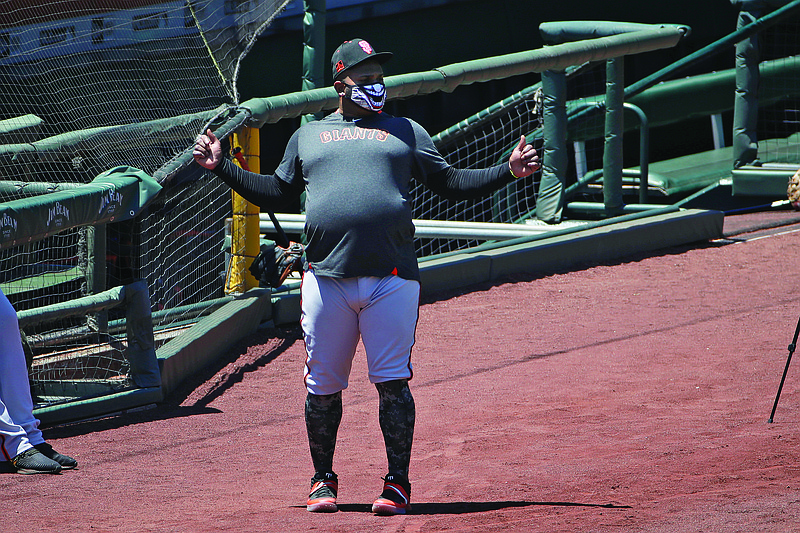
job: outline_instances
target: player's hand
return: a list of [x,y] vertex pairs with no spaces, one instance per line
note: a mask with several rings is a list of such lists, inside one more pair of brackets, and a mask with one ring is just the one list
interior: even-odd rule
[[521,136],[519,144],[513,150],[509,159],[509,166],[513,174],[518,177],[526,177],[539,170],[541,166],[538,155],[532,145],[526,143],[525,137]]
[[220,162],[222,158],[222,148],[221,143],[209,128],[205,134],[201,134],[197,139],[193,151],[193,156],[196,162],[201,166],[210,170],[215,168]]

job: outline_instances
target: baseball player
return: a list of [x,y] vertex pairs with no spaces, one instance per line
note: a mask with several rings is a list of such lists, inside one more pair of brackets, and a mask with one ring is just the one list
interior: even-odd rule
[[67,469],[73,469],[78,465],[76,460],[57,452],[45,441],[39,428],[39,421],[33,416],[33,406],[26,362],[21,342],[19,326],[15,310],[5,295],[0,290],[0,455],[4,471],[10,470],[22,474],[49,473],[55,474]]
[[405,514],[410,508],[410,483],[408,478],[416,409],[408,383],[412,376],[411,351],[414,344],[419,305],[420,277],[415,253],[410,190],[412,178],[439,194],[456,198],[482,197],[519,177],[526,177],[540,168],[536,151],[521,138],[507,162],[488,169],[470,170],[452,168],[439,154],[426,130],[412,120],[392,116],[382,111],[386,96],[382,65],[393,55],[389,52],[376,52],[366,40],[354,39],[343,43],[332,55],[333,85],[339,96],[339,109],[322,120],[307,123],[291,136],[281,163],[272,176],[246,172],[222,156],[221,143],[210,130],[199,137],[192,155],[201,166],[211,170],[247,200],[271,211],[305,191],[307,263],[302,282],[302,326],[306,348],[305,383],[308,392],[305,407],[306,425],[314,469],[307,509],[312,512],[335,512],[339,480],[333,469],[334,448],[342,413],[342,391],[347,388],[351,365],[359,338],[365,346],[370,381],[376,386],[379,397],[379,419],[389,464],[382,491],[371,507],[375,514]]

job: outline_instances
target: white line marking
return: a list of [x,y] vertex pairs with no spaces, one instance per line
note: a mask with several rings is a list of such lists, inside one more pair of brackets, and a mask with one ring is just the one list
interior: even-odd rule
[[772,233],[765,235],[757,236],[749,238],[742,239],[735,242],[732,244],[737,244],[755,241],[771,237],[785,235],[800,232],[800,229],[789,230],[780,232]]

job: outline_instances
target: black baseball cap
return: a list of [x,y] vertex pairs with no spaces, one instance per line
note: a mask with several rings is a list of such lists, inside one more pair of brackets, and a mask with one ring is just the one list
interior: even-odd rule
[[334,80],[346,70],[368,59],[375,59],[382,65],[394,55],[390,52],[375,52],[371,45],[366,41],[362,39],[354,39],[346,41],[339,46],[333,54],[331,59],[332,75]]

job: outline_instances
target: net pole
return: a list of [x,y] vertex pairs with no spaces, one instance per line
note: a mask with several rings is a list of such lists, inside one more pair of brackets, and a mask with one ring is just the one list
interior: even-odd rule
[[[241,293],[258,286],[258,282],[250,272],[249,268],[259,251],[259,207],[247,201],[235,192],[232,192],[233,205],[231,251],[231,263],[225,289],[226,293]],[[251,127],[244,127],[233,135],[234,152],[239,152],[243,156],[235,158],[236,163],[243,168],[255,172],[260,172],[259,130]]]

